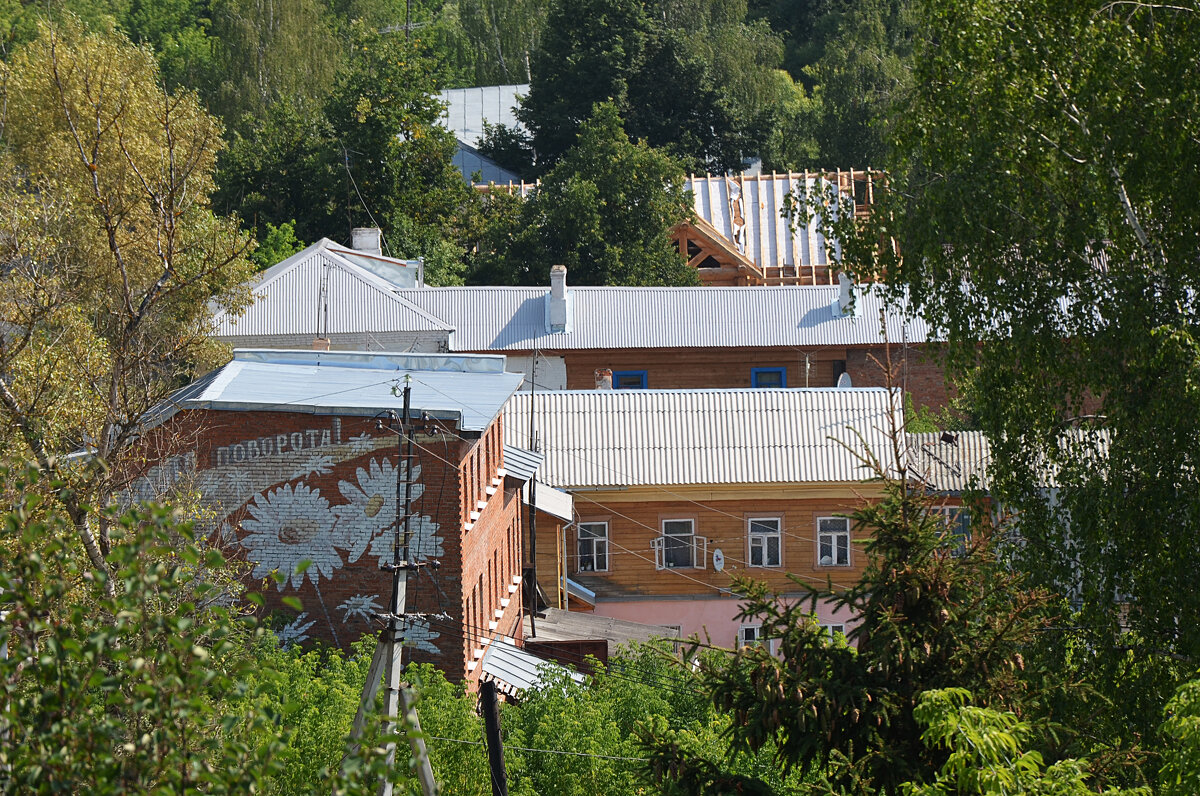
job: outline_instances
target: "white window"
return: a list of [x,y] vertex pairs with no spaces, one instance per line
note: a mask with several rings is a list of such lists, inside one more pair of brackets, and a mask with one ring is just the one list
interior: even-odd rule
[[651,543],[655,554],[655,561],[657,569],[674,568],[704,568],[707,555],[707,538],[697,537],[694,532],[694,519],[672,519],[662,521],[662,534]]
[[850,566],[850,519],[845,517],[820,517],[818,521],[818,532],[817,536],[818,556],[817,562],[819,566]]
[[845,624],[821,624],[820,626],[829,636],[831,640],[836,639],[838,635],[845,635]]
[[608,522],[587,522],[578,524],[578,549],[577,572],[608,571]]
[[756,567],[781,567],[781,519],[775,518],[752,518],[748,520],[749,554],[749,566]]
[[944,528],[942,535],[944,545],[951,551],[951,555],[955,557],[965,556],[971,539],[971,516],[968,508],[957,506],[938,506],[928,509],[931,515],[939,516],[943,520]]
[[761,625],[754,625],[747,624],[739,626],[738,645],[740,647],[762,645],[763,643]]

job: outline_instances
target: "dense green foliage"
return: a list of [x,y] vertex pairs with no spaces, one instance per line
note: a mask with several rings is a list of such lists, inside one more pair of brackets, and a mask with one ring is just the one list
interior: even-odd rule
[[[197,544],[168,508],[146,507],[111,517],[115,527],[105,569],[96,570],[71,541],[71,524],[39,503],[36,473],[5,476],[17,502],[0,527],[0,588],[6,617],[0,625],[0,679],[5,697],[0,701],[0,793],[189,793],[306,792],[322,781],[344,794],[372,792],[384,772],[377,729],[342,774],[336,766],[298,790],[271,787],[293,776],[291,765],[313,740],[303,719],[322,708],[317,696],[331,685],[287,682],[286,694],[275,700],[263,682],[279,684],[287,674],[276,674],[286,659],[237,598],[220,553]],[[344,748],[344,728],[324,739]],[[351,689],[361,691],[362,673]]]
[[[1020,579],[995,561],[990,530],[980,525],[963,555],[956,555],[956,540],[946,541],[943,517],[929,512],[934,502],[898,481],[888,481],[882,500],[856,509],[851,515],[863,541],[866,569],[859,583],[814,585],[793,574],[798,599],[783,599],[758,582],[735,578],[734,591],[742,595],[741,618],[761,623],[762,637],[777,646],[742,647],[729,657],[708,659],[701,667],[698,680],[720,709],[734,717],[727,733],[734,750],[757,750],[774,743],[779,764],[821,777],[838,793],[898,793],[902,782],[930,782],[945,761],[944,753],[922,746],[916,710],[924,692],[949,687],[967,687],[989,705],[1018,709],[1027,699],[1022,652],[1047,620],[1045,594],[1027,589]],[[834,641],[811,617],[821,599],[860,618],[845,641]],[[687,760],[677,760],[672,777],[689,775]]]
[[688,201],[682,187],[683,171],[669,156],[642,143],[629,141],[613,104],[601,103],[580,130],[578,140],[514,215],[501,219],[490,228],[491,258],[481,258],[482,280],[495,283],[548,284],[551,265],[566,264],[572,284],[683,285],[698,283],[694,270],[685,264],[668,235],[669,228],[688,217]]
[[[1152,749],[1156,718],[1175,685],[1200,663],[1200,596],[1193,586],[1200,577],[1193,551],[1200,526],[1200,331],[1195,297],[1200,287],[1197,184],[1200,174],[1198,64],[1190,55],[1200,44],[1200,6],[1167,7],[1091,2],[931,2],[917,6],[921,29],[913,86],[896,127],[890,191],[871,222],[840,224],[849,262],[862,273],[883,274],[946,334],[955,374],[973,374],[976,419],[993,442],[993,489],[1019,517],[1023,543],[1014,554],[1034,577],[1070,600],[1073,632],[1055,654],[1111,702],[1062,703],[1058,715],[1079,731],[1083,752],[1108,738],[1136,757]],[[899,249],[878,249],[882,235],[895,237]]]

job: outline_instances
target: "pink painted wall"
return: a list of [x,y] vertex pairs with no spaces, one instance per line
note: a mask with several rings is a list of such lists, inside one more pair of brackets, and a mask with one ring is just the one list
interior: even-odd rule
[[[681,626],[682,637],[686,638],[694,634],[707,643],[725,647],[735,647],[742,622],[736,619],[740,603],[736,599],[720,597],[665,600],[599,601],[594,610],[596,615],[648,624]],[[835,610],[833,606],[823,601],[817,605],[818,622],[822,624],[845,624],[848,631],[853,622],[853,614],[847,609]]]

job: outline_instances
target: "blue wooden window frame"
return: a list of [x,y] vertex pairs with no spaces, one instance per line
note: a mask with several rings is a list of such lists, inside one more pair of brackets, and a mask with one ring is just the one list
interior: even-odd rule
[[751,374],[752,380],[752,387],[756,388],[760,388],[759,380],[760,376],[767,373],[778,374],[780,379],[780,387],[787,388],[786,367],[764,367],[762,368],[752,368]]
[[[613,371],[613,389],[647,389],[647,371],[643,370],[637,370],[633,371]],[[622,377],[636,377],[640,379],[640,385],[637,387],[619,387],[619,382]]]

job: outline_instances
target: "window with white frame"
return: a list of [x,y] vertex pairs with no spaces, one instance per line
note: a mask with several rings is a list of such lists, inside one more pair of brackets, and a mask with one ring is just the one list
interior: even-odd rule
[[762,632],[761,625],[751,624],[740,625],[738,637],[738,647],[762,645],[764,641],[762,637]]
[[821,517],[817,521],[818,525],[817,542],[818,551],[817,562],[819,566],[850,566],[850,519],[845,517]]
[[609,567],[608,560],[608,522],[580,522],[577,527],[577,572],[607,571]]
[[838,635],[845,635],[845,625],[840,623],[822,623],[820,626],[829,636],[831,640],[836,639]]
[[674,519],[662,521],[662,534],[656,542],[656,557],[660,568],[687,568],[696,566],[696,544],[693,519]]
[[762,517],[748,519],[749,566],[756,567],[781,567],[781,520],[777,517]]
[[965,556],[971,540],[971,517],[969,509],[961,506],[938,506],[929,508],[929,513],[942,519],[944,526],[942,534],[944,546],[950,550],[952,556],[957,557]]

